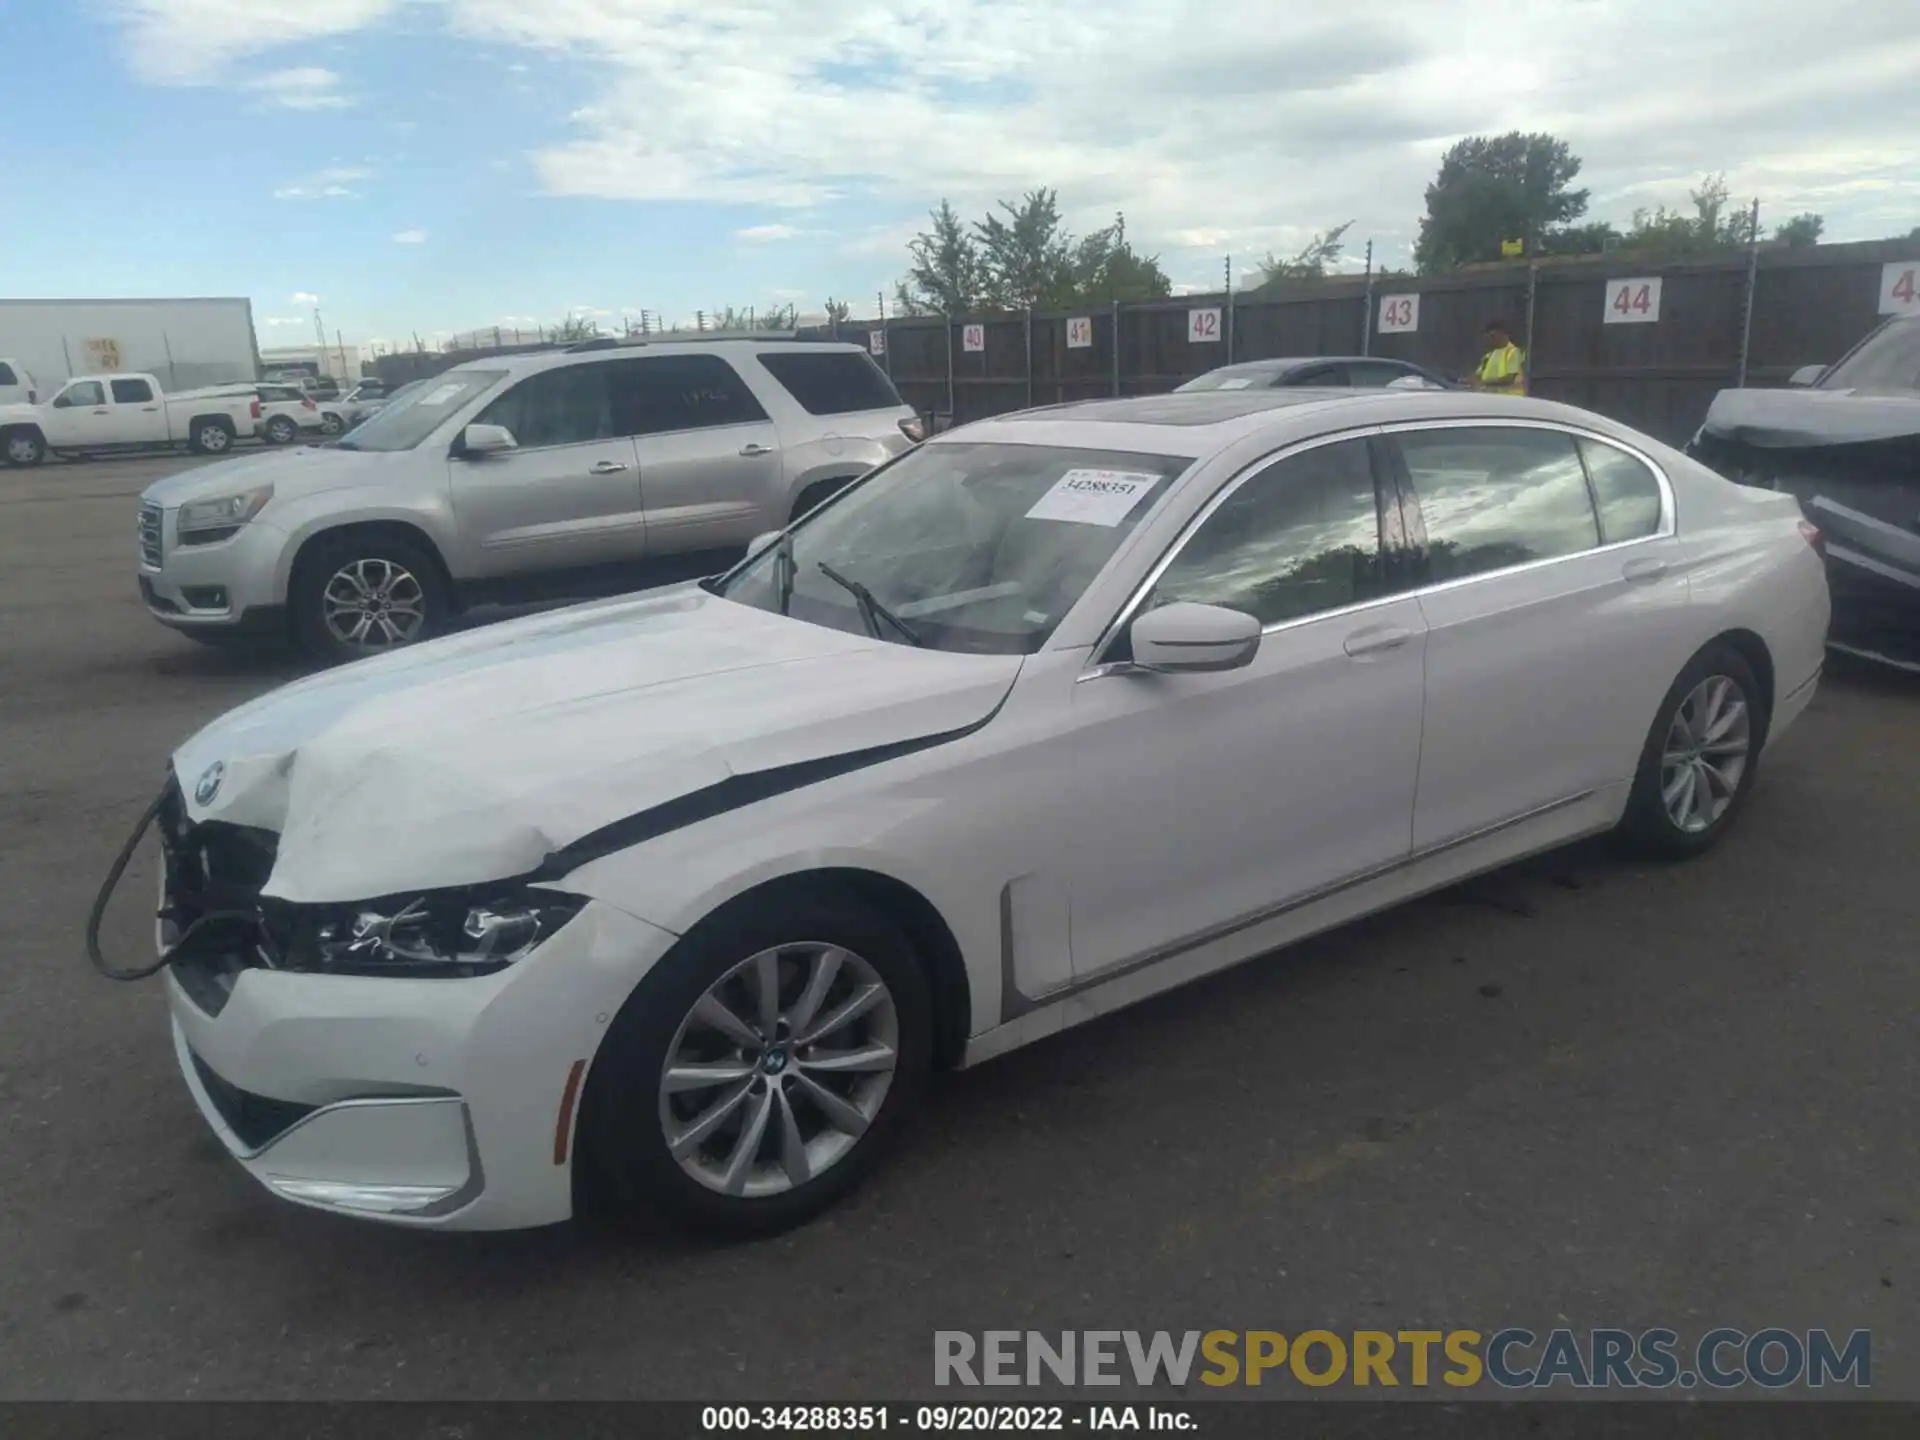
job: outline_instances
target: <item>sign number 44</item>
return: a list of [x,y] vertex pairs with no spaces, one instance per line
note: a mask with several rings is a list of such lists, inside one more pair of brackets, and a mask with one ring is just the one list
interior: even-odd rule
[[1914,313],[1920,313],[1920,262],[1906,261],[1884,265],[1880,290],[1879,313],[1883,315]]
[[1659,320],[1662,284],[1660,277],[1609,280],[1606,290],[1607,300],[1604,323],[1653,323]]

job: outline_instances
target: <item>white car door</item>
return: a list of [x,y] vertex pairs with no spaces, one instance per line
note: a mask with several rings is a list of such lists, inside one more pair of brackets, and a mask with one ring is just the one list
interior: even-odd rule
[[1178,600],[1217,604],[1256,615],[1266,628],[1252,664],[1226,673],[1150,674],[1126,669],[1124,636],[1095,657],[1102,665],[1073,688],[1072,717],[1076,841],[1069,861],[1071,952],[1075,981],[1243,926],[1359,875],[1394,865],[1408,855],[1420,744],[1425,627],[1418,600],[1397,593],[1402,560],[1397,507],[1379,503],[1388,469],[1365,437],[1314,445],[1266,464],[1223,492],[1170,557],[1133,613]]
[[786,524],[784,490],[780,436],[749,386],[723,357],[708,354],[623,358],[608,363],[620,429],[636,438],[649,555],[658,556],[743,546],[763,531]]
[[643,555],[645,530],[633,441],[617,431],[609,404],[603,360],[537,372],[514,385],[475,417],[475,422],[502,426],[513,434],[517,449],[450,460],[453,502],[469,573],[478,578],[553,571],[637,560]]
[[161,398],[150,381],[139,377],[119,377],[108,380],[109,413],[103,422],[103,438],[116,445],[140,445],[164,442],[168,437],[168,423]]
[[63,387],[52,399],[46,410],[42,425],[47,443],[54,448],[78,448],[111,443],[106,439],[107,423],[111,413],[103,383],[97,380],[75,380]]
[[1691,651],[1688,594],[1667,486],[1646,461],[1613,444],[1550,426],[1472,423],[1399,429],[1388,439],[1404,468],[1412,543],[1424,560],[1420,605],[1427,623],[1425,723],[1412,839],[1417,849],[1450,842],[1631,779],[1657,706]]

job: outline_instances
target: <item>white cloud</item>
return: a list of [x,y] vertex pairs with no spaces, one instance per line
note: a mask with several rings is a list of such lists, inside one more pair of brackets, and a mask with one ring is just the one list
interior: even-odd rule
[[277,328],[281,327],[305,325],[311,322],[301,317],[277,316],[265,316],[262,321],[265,326]]
[[[591,62],[599,86],[532,158],[538,182],[550,195],[804,207],[838,199],[876,218],[914,214],[913,223],[874,223],[841,237],[843,253],[897,259],[927,206],[945,194],[968,215],[1035,185],[1056,185],[1075,228],[1092,229],[1123,207],[1133,236],[1190,274],[1225,249],[1240,261],[1352,217],[1355,248],[1375,237],[1380,259],[1402,264],[1441,150],[1467,132],[1551,129],[1584,157],[1596,217],[1623,219],[1635,204],[1681,201],[1703,173],[1724,170],[1736,195],[1761,195],[1764,218],[1825,207],[1835,239],[1920,203],[1913,134],[1920,130],[1920,52],[1906,0],[1749,0],[1737,9],[1646,0],[1380,0],[1361,10],[1327,1],[1214,0],[1200,24],[1181,0],[1110,0],[1098,8],[1035,0],[712,0],[418,0],[405,11],[474,41]],[[335,0],[255,21],[255,0],[123,0],[131,62],[144,79],[211,84],[246,56],[371,26],[399,11],[398,0]],[[782,225],[755,225],[740,240],[776,240]]]
[[327,198],[353,198],[359,193],[350,188],[353,184],[371,178],[374,172],[369,168],[348,166],[335,166],[316,171],[288,185],[276,188],[272,194],[276,200],[309,200]]
[[403,244],[420,244],[425,242],[428,237],[426,231],[421,229],[407,229],[395,233],[390,237],[394,243]]
[[306,305],[317,305],[320,299],[319,295],[309,292],[296,292],[290,296],[290,303]]
[[735,230],[733,237],[745,243],[754,244],[776,242],[793,238],[802,232],[794,226],[776,223],[753,226]]
[[355,102],[339,90],[340,75],[322,67],[297,67],[270,72],[242,81],[242,89],[280,107],[304,111],[346,108]]

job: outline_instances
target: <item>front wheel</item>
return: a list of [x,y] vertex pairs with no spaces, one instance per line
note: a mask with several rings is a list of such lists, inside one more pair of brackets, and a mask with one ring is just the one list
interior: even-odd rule
[[7,465],[18,468],[38,466],[46,458],[47,452],[43,437],[35,430],[17,429],[6,434],[3,452]]
[[932,1029],[928,985],[908,940],[890,920],[853,900],[830,893],[763,897],[732,907],[692,930],[645,980],[612,1023],[590,1075],[581,1115],[582,1162],[621,1211],[657,1211],[689,1227],[737,1235],[768,1233],[798,1224],[832,1204],[875,1166],[920,1099],[930,1065]]
[[324,433],[329,436],[336,436],[342,433],[345,427],[342,417],[335,413],[327,412],[322,416],[321,427]]
[[1734,648],[1716,642],[1690,661],[1667,693],[1647,739],[1618,835],[1631,849],[1654,858],[1681,859],[1705,852],[1730,827],[1753,787],[1768,729],[1767,699],[1748,661]]
[[229,422],[222,419],[209,419],[194,422],[190,438],[190,448],[198,453],[212,455],[225,454],[230,450],[234,440],[234,433]]
[[289,595],[294,631],[304,648],[323,661],[342,662],[399,649],[432,637],[444,628],[452,606],[436,562],[418,546],[393,535],[371,532],[322,538],[311,553],[300,556]]

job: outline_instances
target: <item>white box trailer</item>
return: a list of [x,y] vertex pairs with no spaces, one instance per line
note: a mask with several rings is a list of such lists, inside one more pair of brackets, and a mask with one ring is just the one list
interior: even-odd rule
[[0,299],[0,356],[24,366],[34,377],[43,399],[70,377],[119,372],[146,372],[156,375],[168,393],[259,379],[259,359],[251,302],[244,298],[122,299]]

